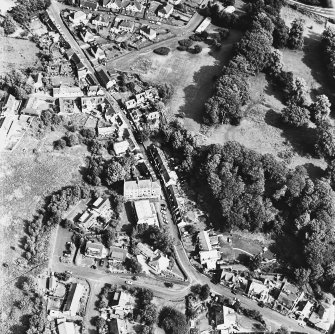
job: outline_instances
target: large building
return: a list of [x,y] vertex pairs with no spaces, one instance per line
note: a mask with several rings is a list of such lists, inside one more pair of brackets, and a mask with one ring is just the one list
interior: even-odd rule
[[76,334],[76,332],[75,327],[73,322],[61,322],[58,326],[58,333],[61,334]]
[[149,200],[142,200],[138,201],[134,201],[134,207],[136,216],[137,224],[146,224],[150,226],[154,225],[158,225],[157,213],[156,212],[155,208],[154,203],[150,203]]
[[63,310],[64,313],[69,315],[71,316],[75,316],[79,309],[80,304],[80,300],[82,296],[84,291],[84,287],[80,284],[79,283],[75,283],[71,285]]
[[217,262],[220,258],[220,252],[214,249],[215,250],[205,251],[200,251],[199,253],[200,259],[200,263],[204,266],[206,266],[207,270],[211,270],[216,269],[216,266]]
[[80,87],[75,86],[71,87],[67,86],[61,86],[58,88],[53,88],[53,95],[55,98],[72,97],[80,97],[84,96],[84,94]]
[[161,195],[161,188],[159,184],[159,182],[148,179],[141,180],[137,179],[136,181],[124,181],[124,196],[126,200],[130,200],[150,198],[159,198]]
[[212,250],[212,246],[211,244],[209,235],[207,231],[201,231],[198,236],[199,243],[200,249],[204,251],[208,251]]

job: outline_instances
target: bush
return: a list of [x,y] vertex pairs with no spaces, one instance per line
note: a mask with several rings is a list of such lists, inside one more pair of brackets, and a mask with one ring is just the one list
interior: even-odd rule
[[177,42],[180,44],[178,45],[186,47],[187,48],[191,47],[193,43],[193,41],[189,39],[184,39]]
[[160,55],[168,55],[170,53],[170,49],[166,47],[161,47],[154,49],[153,52]]
[[60,150],[65,148],[66,146],[66,141],[63,139],[58,139],[60,140],[56,140],[54,143],[54,149],[56,150]]
[[6,15],[4,21],[3,20],[3,25],[4,31],[6,35],[9,35],[15,32],[16,28],[15,24],[12,18],[8,15]]

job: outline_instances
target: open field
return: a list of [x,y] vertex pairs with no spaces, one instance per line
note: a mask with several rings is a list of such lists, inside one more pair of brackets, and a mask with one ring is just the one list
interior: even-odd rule
[[0,60],[1,58],[0,67],[0,74],[8,72],[12,69],[16,69],[25,68],[39,64],[39,61],[37,57],[38,49],[34,43],[30,41],[26,40],[19,39],[7,37],[0,37],[0,46],[1,44],[0,53]]
[[14,6],[15,2],[14,0],[1,0],[0,5],[0,10],[2,14],[4,14],[10,9]]
[[[14,152],[2,152],[2,159],[0,159],[0,176],[2,188],[0,229],[1,265],[0,274],[1,292],[0,296],[2,316],[0,323],[1,333],[6,334],[18,334],[23,333],[25,329],[21,325],[25,317],[20,318],[25,311],[19,311],[14,302],[21,299],[23,295],[22,291],[16,287],[16,280],[3,288],[2,285],[11,278],[19,276],[26,271],[24,261],[18,266],[18,261],[22,260],[22,251],[21,244],[24,233],[25,221],[30,220],[38,209],[43,203],[44,196],[48,195],[53,191],[65,186],[80,181],[78,170],[84,163],[84,152],[82,147],[77,147],[57,153],[52,151],[51,144],[55,137],[59,138],[60,134],[53,132],[40,142],[27,135]],[[33,147],[37,148],[36,153],[32,153]],[[8,268],[2,267],[3,262],[7,264]]]

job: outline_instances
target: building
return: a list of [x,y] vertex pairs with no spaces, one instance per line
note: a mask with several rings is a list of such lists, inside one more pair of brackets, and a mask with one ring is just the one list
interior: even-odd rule
[[139,200],[141,201],[136,201],[134,202],[134,206],[136,217],[137,224],[146,224],[150,226],[157,225],[158,227],[158,223],[157,214],[155,208],[154,203],[150,203],[149,200]]
[[76,334],[76,332],[75,327],[73,322],[61,322],[58,326],[58,334]]
[[20,100],[16,100],[16,99],[13,95],[9,94],[8,94],[5,101],[3,108],[2,106],[2,110],[1,114],[3,114],[6,116],[14,115],[17,114],[20,107],[22,101]]
[[223,11],[226,13],[232,14],[233,13],[237,10],[236,9],[234,6],[227,6]]
[[127,3],[125,3],[124,8],[126,12],[131,12],[132,14],[139,13],[141,12],[143,7],[141,3],[139,1],[135,0],[136,1],[131,1]]
[[116,155],[119,156],[125,154],[129,148],[129,142],[127,140],[123,140],[125,141],[115,142],[113,144],[113,149]]
[[82,11],[75,11],[69,16],[69,20],[71,21],[74,26],[80,25],[82,23],[86,24],[88,20],[87,19],[87,15]]
[[302,319],[308,318],[311,314],[311,310],[312,312],[313,305],[310,301],[306,300],[298,302],[294,314],[300,318],[298,319],[304,320]]
[[133,304],[131,303],[132,299],[131,295],[123,291],[115,291],[111,303],[111,308],[125,311],[128,310],[132,310],[133,308]]
[[100,81],[103,87],[107,88],[105,89],[110,89],[112,87],[116,84],[116,81],[113,79],[111,79],[107,72],[103,69],[99,69],[101,70],[97,70],[97,73]]
[[277,303],[281,304],[283,306],[288,310],[292,310],[303,297],[304,296],[304,292],[300,291],[299,288],[292,284],[286,281],[285,281],[279,294],[277,299]]
[[117,128],[114,126],[111,126],[107,127],[98,127],[98,136],[101,137],[112,137],[117,136]]
[[217,262],[220,258],[220,252],[214,249],[215,250],[205,251],[200,251],[199,253],[200,259],[200,263],[208,269],[206,270],[212,270],[216,269],[216,266]]
[[260,301],[267,302],[269,295],[269,288],[260,281],[253,279],[248,281],[250,282],[249,283],[247,289],[247,293],[249,298],[255,298]]
[[102,88],[98,85],[92,85],[87,88],[87,95],[90,96],[103,96],[104,94],[104,92]]
[[96,0],[80,0],[80,6],[81,8],[85,8],[90,10],[94,10],[94,11],[98,9],[98,1]]
[[42,80],[43,76],[42,73],[38,72],[40,73],[30,75],[28,78],[27,82],[33,86],[34,90],[35,93],[39,91],[43,87],[43,83]]
[[170,264],[170,262],[169,258],[164,255],[163,253],[159,252],[159,254],[154,258],[148,262],[148,264],[155,272],[159,274],[163,271],[166,271],[168,268]]
[[90,49],[92,54],[95,58],[95,59],[100,60],[102,60],[106,58],[106,57],[105,53],[103,49],[97,45],[92,45]]
[[92,18],[92,23],[97,26],[101,26],[106,27],[109,25],[110,21],[108,16],[100,14],[98,14]]
[[123,20],[119,25],[118,28],[120,31],[131,32],[134,30],[134,22],[132,21],[127,20]]
[[91,228],[95,223],[96,225],[97,219],[96,221],[97,216],[94,214],[88,211],[85,211],[79,218],[78,222],[83,228],[87,230]]
[[146,25],[145,25],[140,28],[140,34],[149,39],[150,40],[154,40],[157,36],[157,35],[156,31],[151,28],[150,26]]
[[128,253],[126,249],[121,248],[117,247],[110,247],[109,250],[109,259],[115,262],[123,263],[127,257]]
[[85,256],[90,257],[101,259],[107,256],[107,252],[105,248],[101,243],[97,242],[92,242],[88,241],[86,245]]
[[201,33],[206,30],[206,29],[209,25],[211,23],[211,19],[212,18],[208,17],[206,18],[202,21],[202,22],[197,28],[195,31],[197,33]]
[[124,181],[124,189],[123,193],[126,200],[132,200],[144,198],[160,198],[161,194],[161,188],[159,182],[155,181],[151,181],[150,179],[145,179],[141,180],[137,179],[136,181]]
[[106,218],[110,216],[112,211],[109,198],[105,198],[99,197],[99,198],[95,200],[95,201],[92,205],[92,211],[94,211],[100,216]]
[[211,244],[209,235],[207,231],[202,231],[200,232],[199,233],[198,238],[200,249],[204,251],[208,251],[212,250],[212,246]]
[[97,111],[98,107],[103,108],[105,104],[105,100],[104,96],[90,96],[88,97],[81,97],[81,104],[82,112],[87,113],[89,113],[93,111]]
[[107,2],[105,6],[106,7],[112,10],[113,11],[117,11],[121,10],[122,6],[122,0],[107,0]]
[[164,5],[163,7],[159,8],[157,13],[159,17],[167,19],[168,18],[169,18],[172,13],[174,8],[173,5],[169,4]]
[[53,88],[53,97],[57,98],[72,97],[80,97],[84,96],[84,94],[80,87],[76,86],[72,86],[72,87],[62,85],[58,88]]
[[125,104],[127,110],[129,110],[137,107],[137,101],[134,99],[133,99],[126,101]]
[[72,284],[69,290],[67,298],[65,304],[63,308],[63,313],[64,313],[71,316],[75,316],[77,313],[79,309],[80,305],[80,300],[83,294],[84,290],[84,286],[78,283],[73,283],[75,284]]
[[332,318],[333,318],[331,314],[332,310],[331,306],[325,303],[322,303],[317,306],[315,310],[311,315],[308,321],[308,323],[317,329],[323,332],[324,333],[328,332],[332,324]]
[[85,43],[89,43],[94,41],[95,39],[94,35],[90,32],[87,30],[85,30],[80,32],[80,36]]
[[181,0],[169,0],[168,2],[173,5],[175,5],[173,6],[177,5],[181,3]]
[[236,327],[237,316],[234,309],[225,306],[221,306],[217,305],[215,308],[215,318],[214,318],[216,330],[220,331],[231,330],[232,330],[235,325]]
[[146,244],[139,242],[136,246],[138,251],[146,258],[150,260],[154,259],[156,257],[156,253]]

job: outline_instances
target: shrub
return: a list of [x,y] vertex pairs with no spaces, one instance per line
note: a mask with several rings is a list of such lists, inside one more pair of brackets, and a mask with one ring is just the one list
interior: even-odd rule
[[170,49],[166,47],[161,47],[154,49],[153,52],[160,55],[168,55],[170,53]]

